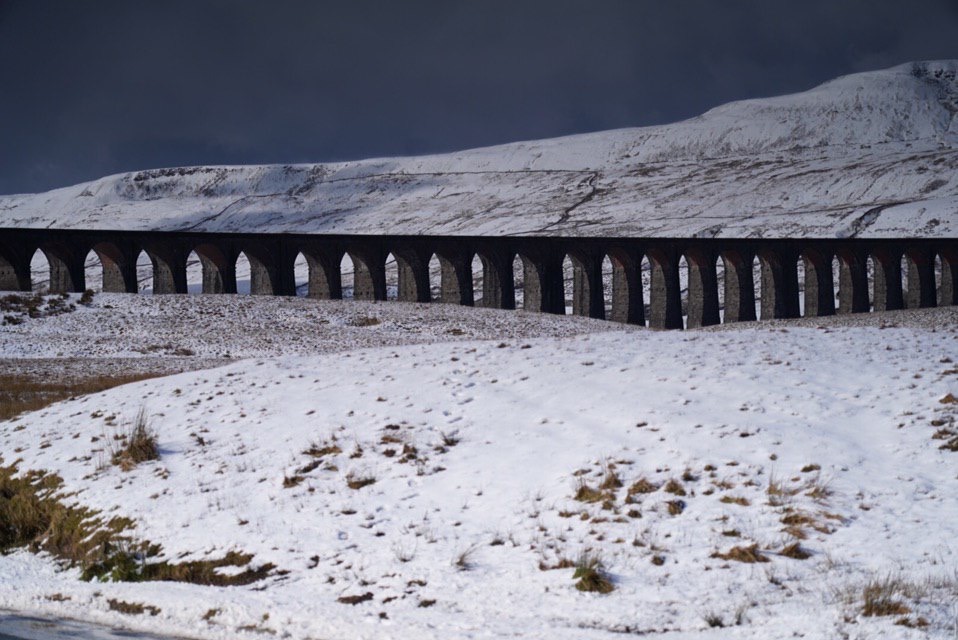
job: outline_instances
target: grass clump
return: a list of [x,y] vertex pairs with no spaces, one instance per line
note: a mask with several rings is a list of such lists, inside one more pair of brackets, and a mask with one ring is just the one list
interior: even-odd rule
[[769,558],[760,551],[757,544],[753,544],[749,546],[738,546],[732,547],[727,553],[714,552],[710,557],[726,560],[730,560],[745,563],[765,563],[770,562]]
[[67,381],[43,379],[32,379],[21,374],[0,375],[0,421],[13,418],[25,412],[36,411],[56,402],[79,396],[103,391],[118,386],[156,377],[156,374],[145,374],[114,376],[102,375]]
[[899,599],[909,590],[902,580],[889,576],[888,577],[872,579],[865,583],[862,589],[862,600],[861,615],[868,617],[902,615],[909,614],[912,610]]
[[630,496],[638,494],[648,494],[657,491],[659,487],[644,477],[642,477],[630,486],[627,493]]
[[108,605],[111,610],[130,615],[139,615],[148,612],[152,617],[157,615],[162,611],[158,607],[114,599],[108,599]]
[[673,478],[669,480],[663,488],[663,491],[670,493],[677,496],[683,497],[687,495],[687,493],[682,483],[678,481]]
[[354,490],[358,490],[362,488],[373,484],[376,482],[376,478],[370,475],[349,473],[346,477],[346,483],[349,488]]
[[614,591],[614,585],[605,571],[603,563],[599,555],[595,553],[587,551],[580,556],[576,563],[573,578],[576,582],[575,587],[578,591],[606,594]]
[[128,432],[120,436],[120,444],[111,450],[111,461],[113,465],[118,466],[125,471],[129,471],[142,462],[158,460],[160,457],[156,434],[149,426],[145,410],[141,408]]
[[275,568],[271,563],[226,576],[216,572],[218,568],[247,566],[252,559],[251,555],[229,552],[224,558],[174,564],[149,561],[160,554],[162,548],[145,541],[135,541],[128,534],[134,523],[126,518],[115,518],[105,521],[95,511],[65,503],[61,496],[62,481],[58,476],[37,471],[27,471],[21,474],[16,463],[0,467],[0,553],[24,547],[33,552],[46,552],[70,567],[81,567],[81,579],[126,582],[155,581],[174,581],[213,586],[245,585],[264,578]]

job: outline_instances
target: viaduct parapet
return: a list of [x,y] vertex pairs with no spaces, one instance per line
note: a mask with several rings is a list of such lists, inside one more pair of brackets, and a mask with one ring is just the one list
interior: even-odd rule
[[[392,253],[398,265],[398,300],[414,302],[431,302],[429,263],[435,255],[442,269],[439,302],[473,306],[473,258],[481,258],[482,306],[506,309],[516,308],[513,262],[518,255],[522,262],[525,309],[558,314],[566,313],[563,262],[568,256],[573,266],[572,311],[576,314],[662,329],[682,328],[685,313],[688,328],[720,324],[719,287],[724,289],[724,322],[756,320],[753,261],[760,261],[761,318],[788,318],[845,313],[958,304],[958,239],[756,239],[413,236],[311,235],[101,231],[41,229],[0,229],[0,290],[31,291],[31,259],[39,249],[50,263],[50,292],[79,292],[85,290],[85,260],[92,250],[103,267],[103,291],[136,293],[138,289],[136,266],[141,251],[153,262],[153,293],[187,293],[187,259],[194,251],[202,263],[204,293],[236,293],[236,260],[244,253],[251,266],[251,294],[295,295],[294,262],[301,253],[309,265],[308,296],[320,299],[342,299],[341,261],[348,253],[354,265],[354,298],[368,300],[386,300],[386,259]],[[643,258],[651,265],[651,286],[646,297],[640,276]],[[607,257],[612,266],[611,291],[604,291],[602,264]],[[688,298],[683,310],[679,268],[687,268]],[[831,264],[838,259],[839,275],[836,283]],[[611,312],[607,314],[606,297],[611,298]]]

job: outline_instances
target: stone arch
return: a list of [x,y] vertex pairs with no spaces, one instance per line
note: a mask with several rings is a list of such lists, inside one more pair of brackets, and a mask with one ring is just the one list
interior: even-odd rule
[[760,262],[761,272],[761,320],[771,319],[792,318],[798,317],[799,312],[797,272],[797,254],[793,254],[786,248],[777,249],[768,247],[759,250],[756,254]]
[[[562,264],[563,254],[544,253],[538,254],[519,252],[518,257],[521,262],[523,310],[559,314],[564,314],[564,302],[563,275]],[[514,271],[516,266],[516,261],[514,261]]]
[[[202,273],[202,285],[201,290],[203,294],[237,293],[237,284],[236,261],[229,260],[226,255],[220,247],[211,243],[202,243],[192,247],[192,252],[198,257]],[[248,292],[248,284],[249,274],[247,265],[244,265],[244,291]]]
[[[515,254],[507,251],[497,251],[488,247],[480,247],[476,254],[481,265],[482,281],[481,296],[482,306],[488,308],[511,309],[521,308],[521,291],[517,291]],[[518,284],[523,284],[520,279]],[[521,267],[519,273],[521,278]]]
[[[54,242],[48,242],[40,245],[31,257],[31,282],[35,291],[44,290],[54,293],[79,292],[85,290],[85,264],[86,254],[83,249],[66,243]],[[37,250],[43,255],[42,260],[37,254]]]
[[454,250],[435,254],[429,261],[430,292],[433,300],[448,304],[458,304],[468,306],[476,305],[475,299],[474,266],[477,257],[470,251]]
[[836,307],[835,290],[835,281],[837,260],[830,251],[819,247],[806,247],[801,251],[797,264],[800,268],[798,278],[802,291],[800,296],[801,310],[801,315],[807,317],[829,316],[834,315]]
[[907,266],[907,276],[908,288],[906,296],[908,308],[933,307],[937,305],[937,293],[935,285],[934,262],[934,254],[925,247],[912,247],[905,251],[905,255]]
[[[357,300],[374,300],[383,301],[387,299],[387,285],[385,265],[387,257],[373,249],[364,250],[358,248],[348,250],[353,267],[353,298]],[[398,268],[396,275],[398,280]]]
[[945,249],[939,251],[938,255],[939,263],[941,267],[941,275],[939,291],[939,306],[950,306],[958,304],[958,250],[952,249]]
[[32,254],[31,247],[20,246],[15,249],[0,243],[0,291],[31,291],[31,279],[30,258]]
[[89,249],[84,261],[84,265],[86,270],[85,279],[89,288],[101,287],[100,291],[116,293],[137,293],[138,285],[135,260],[111,242],[103,241],[95,244]]
[[874,249],[871,253],[873,265],[873,307],[875,311],[893,310],[904,308],[904,288],[905,272],[902,266],[906,264],[901,250],[894,247],[881,246]]
[[411,248],[400,248],[394,249],[387,257],[385,263],[388,296],[404,302],[427,302],[431,301],[429,266],[431,254],[426,254]]
[[871,307],[868,293],[866,255],[852,248],[841,248],[836,253],[835,259],[837,260],[839,269],[837,293],[838,301],[838,314],[867,312]]
[[684,269],[685,286],[684,311],[687,318],[686,327],[691,328],[720,324],[719,301],[719,292],[716,261],[718,256],[710,249],[696,248],[687,251],[679,260],[680,278],[680,287]]
[[478,253],[472,255],[470,262],[470,269],[473,288],[473,302],[474,306],[481,307],[489,306],[486,303],[485,290],[486,267],[482,258]]
[[654,329],[684,329],[682,311],[681,286],[679,273],[680,255],[674,248],[667,246],[651,248],[648,252],[651,266],[651,280],[649,326]]
[[729,250],[720,254],[724,279],[724,295],[723,322],[752,321],[756,320],[755,259],[750,252],[742,250]]

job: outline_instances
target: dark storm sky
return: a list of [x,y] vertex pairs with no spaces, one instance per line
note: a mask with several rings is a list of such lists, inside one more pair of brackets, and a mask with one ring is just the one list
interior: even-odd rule
[[958,0],[576,0],[392,0],[335,2],[190,0],[0,0],[0,193],[39,191],[128,170],[177,165],[324,161],[445,151],[510,141],[679,120],[730,100],[803,90],[838,75],[921,59],[958,58]]

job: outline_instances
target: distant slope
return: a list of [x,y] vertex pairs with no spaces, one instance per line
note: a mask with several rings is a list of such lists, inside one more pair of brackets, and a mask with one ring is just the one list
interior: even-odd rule
[[122,174],[41,194],[0,197],[0,227],[36,227],[239,232],[444,234],[478,235],[526,234],[613,236],[820,237],[958,237],[958,61],[915,62],[885,70],[845,76],[800,94],[726,104],[690,120],[671,125],[620,130],[504,145],[449,154],[329,164],[175,168]]

